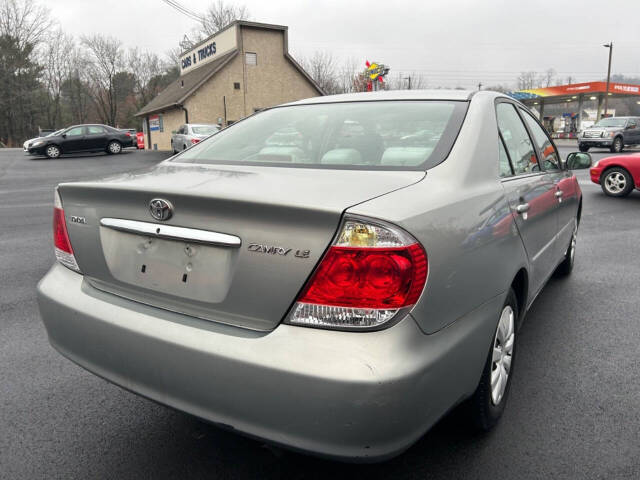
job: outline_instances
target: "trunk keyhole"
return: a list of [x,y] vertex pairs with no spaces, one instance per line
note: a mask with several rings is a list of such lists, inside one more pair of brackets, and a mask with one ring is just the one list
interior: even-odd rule
[[187,282],[187,274],[185,274],[187,273],[183,274],[182,278],[182,282],[185,283]]

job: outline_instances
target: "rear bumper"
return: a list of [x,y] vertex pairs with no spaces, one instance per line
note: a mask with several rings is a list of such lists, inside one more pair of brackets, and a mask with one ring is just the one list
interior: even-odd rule
[[424,335],[410,316],[387,330],[365,333],[338,332],[283,325],[266,334],[213,323],[143,305],[96,290],[82,276],[56,264],[38,285],[38,304],[52,345],[64,355],[88,370],[133,392],[207,420],[280,445],[329,457],[365,461],[381,460],[402,452],[413,443],[447,411],[475,389],[486,357],[498,312],[503,299],[498,297],[436,334]]

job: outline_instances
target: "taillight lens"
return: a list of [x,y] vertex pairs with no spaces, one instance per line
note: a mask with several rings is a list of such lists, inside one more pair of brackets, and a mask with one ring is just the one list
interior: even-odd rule
[[376,328],[396,317],[401,311],[405,311],[417,302],[425,286],[428,267],[426,254],[422,246],[409,235],[396,227],[358,219],[347,219],[340,232],[300,294],[287,319],[290,324],[330,328],[353,329],[365,329]]
[[56,187],[54,199],[53,226],[54,244],[56,259],[65,266],[75,271],[80,272],[80,270],[76,261],[68,234],[66,224],[64,213],[60,196]]
[[200,142],[200,139],[194,138],[192,138],[191,141],[192,144],[196,144]]

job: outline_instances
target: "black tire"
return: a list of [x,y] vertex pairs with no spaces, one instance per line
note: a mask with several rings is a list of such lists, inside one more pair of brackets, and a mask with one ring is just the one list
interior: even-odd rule
[[183,151],[187,149],[187,148],[186,144],[183,144]]
[[507,402],[514,370],[516,349],[516,339],[515,330],[517,323],[519,313],[517,299],[514,290],[510,288],[504,305],[499,314],[497,325],[501,324],[500,320],[507,307],[510,307],[513,317],[513,330],[512,353],[510,356],[510,366],[503,393],[495,404],[492,394],[491,381],[494,369],[493,352],[497,344],[498,330],[498,325],[493,335],[489,351],[478,387],[469,402],[469,409],[472,422],[477,429],[483,431],[487,431],[493,428],[498,422],[503,413]]
[[583,145],[579,145],[579,151],[582,152],[588,152],[590,148],[589,146]]
[[59,158],[62,153],[61,148],[56,145],[48,145],[45,149],[45,155],[50,159],[54,159]]
[[619,137],[615,137],[609,150],[613,153],[619,153],[623,151],[624,145],[622,137],[618,136]]
[[604,171],[601,176],[600,181],[601,187],[605,195],[613,197],[624,197],[630,194],[634,187],[633,179],[629,172],[625,169],[621,167],[614,167]]
[[576,243],[577,239],[578,225],[576,219],[576,224],[574,228],[570,242],[565,254],[564,260],[559,264],[556,270],[556,276],[563,277],[570,275],[573,269],[574,263]]
[[119,141],[112,140],[114,141],[109,142],[107,146],[106,150],[108,154],[118,154],[122,152],[122,146]]

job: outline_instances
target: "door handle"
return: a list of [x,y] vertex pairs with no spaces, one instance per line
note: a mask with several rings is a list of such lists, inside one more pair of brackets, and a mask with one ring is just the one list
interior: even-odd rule
[[562,190],[558,190],[555,192],[555,196],[558,198],[561,198],[563,196],[563,192]]
[[525,204],[520,204],[516,206],[516,211],[518,214],[522,214],[528,212],[528,211],[530,208],[530,207],[529,203],[523,203]]

